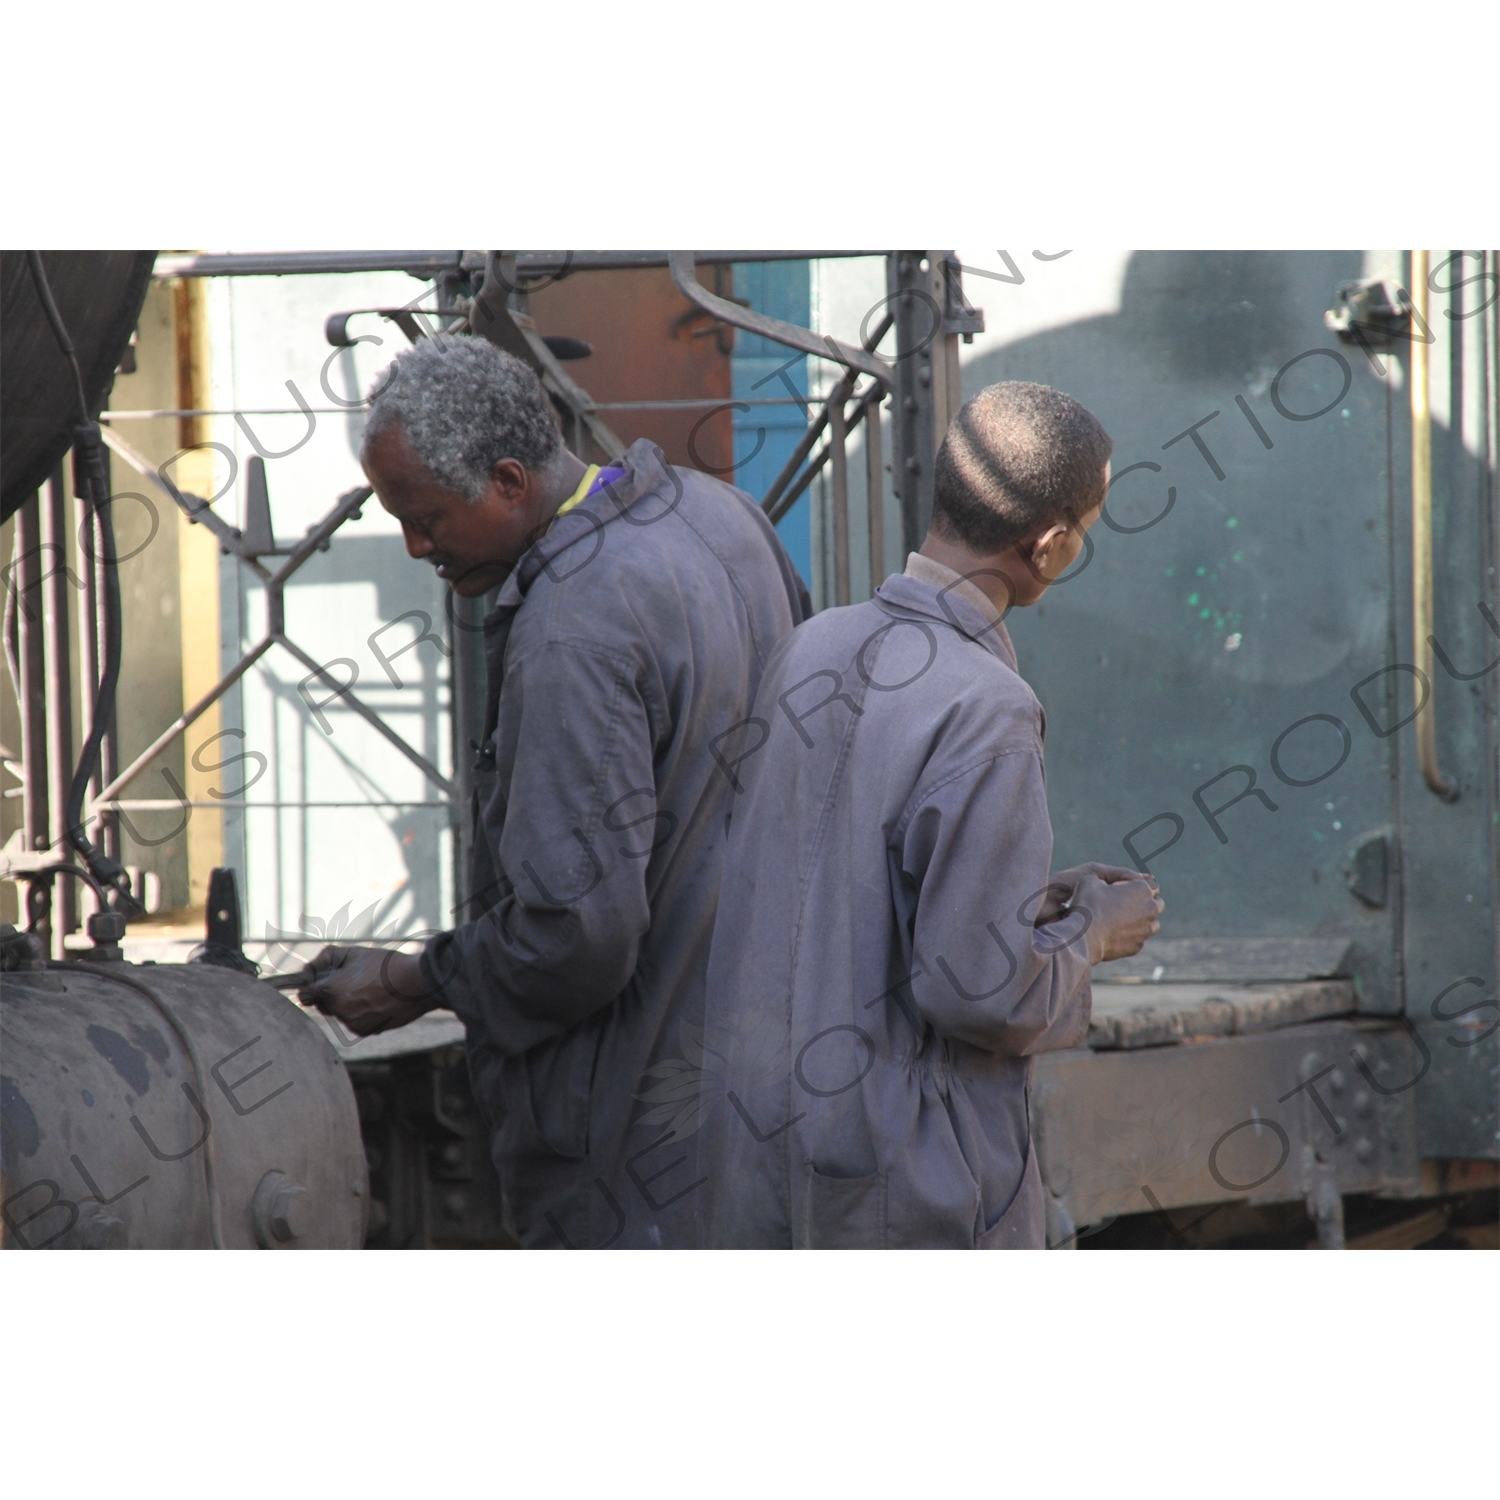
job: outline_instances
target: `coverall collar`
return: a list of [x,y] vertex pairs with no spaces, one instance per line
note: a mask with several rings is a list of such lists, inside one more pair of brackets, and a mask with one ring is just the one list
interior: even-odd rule
[[1016,655],[1001,615],[984,593],[957,572],[919,553],[909,554],[906,572],[889,576],[876,592],[879,603],[940,621],[982,645],[1012,671],[1018,671]]
[[583,568],[602,544],[601,531],[605,525],[621,520],[637,526],[649,525],[674,509],[681,498],[681,481],[672,473],[658,445],[645,438],[637,440],[615,464],[626,472],[620,478],[603,483],[563,515],[556,516],[550,526],[522,556],[500,589],[493,607],[485,619],[486,626],[515,612],[539,574],[572,548],[578,555],[556,563],[555,575],[565,577]]

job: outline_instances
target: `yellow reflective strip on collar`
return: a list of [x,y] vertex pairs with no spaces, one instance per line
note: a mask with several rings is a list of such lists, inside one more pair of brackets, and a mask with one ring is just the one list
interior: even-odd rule
[[590,465],[586,471],[578,487],[573,494],[556,512],[557,517],[564,515],[579,504],[587,495],[600,471],[600,465]]

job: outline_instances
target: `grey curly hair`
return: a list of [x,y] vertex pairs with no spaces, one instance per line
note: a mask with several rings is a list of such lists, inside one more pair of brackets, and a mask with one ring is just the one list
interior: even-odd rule
[[370,407],[361,442],[361,459],[367,455],[372,441],[393,422],[401,427],[419,458],[439,484],[474,501],[480,499],[495,462],[508,457],[533,470],[546,468],[563,446],[551,404],[534,372],[520,360],[476,336],[441,336],[424,340],[399,355],[370,388]]

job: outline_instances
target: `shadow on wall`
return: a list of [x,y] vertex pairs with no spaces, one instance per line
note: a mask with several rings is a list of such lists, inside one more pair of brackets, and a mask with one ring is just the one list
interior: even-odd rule
[[[1370,734],[1349,696],[1351,687],[1408,651],[1403,644],[1409,460],[1405,381],[1390,390],[1360,348],[1341,344],[1322,322],[1340,284],[1363,274],[1359,252],[1137,252],[1127,264],[1119,310],[1020,338],[965,365],[966,394],[999,380],[1030,379],[1069,392],[1095,412],[1115,441],[1109,519],[1093,528],[1087,566],[1009,622],[1024,672],[1048,711],[1047,758],[1058,862],[1121,858],[1121,835],[1167,807],[1186,817],[1186,832],[1161,862],[1175,935],[1331,931],[1359,928],[1369,914],[1354,911],[1339,870],[1355,834],[1389,821],[1391,760],[1399,741]],[[1441,421],[1433,422],[1437,638],[1469,670],[1493,660],[1496,645],[1476,607],[1492,587],[1484,580],[1488,471]],[[1325,783],[1285,786],[1271,774],[1269,749],[1280,731],[1310,715],[1337,715],[1354,727],[1349,761]],[[1485,752],[1477,697],[1438,673],[1440,759],[1482,781]],[[1193,790],[1230,765],[1254,766],[1279,812],[1252,798],[1225,815],[1230,845],[1222,847],[1193,806]],[[1433,294],[1432,322],[1472,339],[1481,321],[1446,321],[1447,298]],[[1311,778],[1325,765],[1315,722],[1304,734]],[[1450,346],[1438,344],[1431,355],[1439,374]],[[1411,346],[1400,343],[1391,354],[1404,366]]]
[[[449,660],[430,642],[405,650],[421,630],[447,640],[446,590],[428,565],[408,558],[400,536],[340,536],[328,552],[312,557],[287,590],[293,637],[303,612],[294,601],[297,592],[332,585],[374,582],[377,589],[376,616],[362,620],[320,622],[319,634],[332,644],[322,655],[349,657],[360,666],[355,693],[384,716],[418,716],[421,730],[414,735],[399,722],[394,726],[434,765],[447,763]],[[437,929],[447,925],[441,904],[446,813],[433,809],[374,808],[359,816],[380,817],[402,862],[389,873],[400,886],[379,902],[370,917],[374,929],[383,929],[403,894],[412,903],[401,930]],[[381,799],[392,795],[366,772],[361,756],[374,733],[338,700],[323,707],[336,732],[325,738],[313,723],[291,677],[269,688],[301,727],[305,739],[328,748],[349,779],[331,787],[307,791],[309,798]],[[316,908],[316,891],[346,884],[340,872],[351,851],[305,837],[280,843],[304,868],[281,872],[275,888],[300,889]],[[251,821],[246,830],[250,866],[278,858],[275,840],[255,838],[259,824]],[[372,633],[408,615],[414,615],[377,641],[403,685],[397,690],[368,644]],[[442,794],[416,772],[415,799],[436,802]],[[319,644],[305,640],[298,642],[317,657]],[[313,810],[301,810],[304,826],[316,816]],[[320,857],[332,862],[332,868],[312,868]],[[278,674],[292,670],[285,661],[276,661]],[[290,922],[296,912],[281,912],[281,923]]]
[[[1029,379],[1070,393],[1097,415],[1115,441],[1109,515],[1131,535],[1098,524],[1091,535],[1099,556],[1074,584],[1053,590],[1040,610],[1015,617],[1018,644],[1048,615],[1105,617],[1153,659],[1153,676],[1182,682],[1211,666],[1241,684],[1306,682],[1338,669],[1353,647],[1384,639],[1384,627],[1361,615],[1353,578],[1385,577],[1383,559],[1332,543],[1344,519],[1315,500],[1331,485],[1351,486],[1385,517],[1385,388],[1356,349],[1346,351],[1322,325],[1338,284],[1361,274],[1359,252],[1136,252],[1126,266],[1119,313],[1092,317],[1019,339],[964,366],[965,394],[1002,380]],[[1269,388],[1286,362],[1315,347],[1337,353],[1306,360],[1285,374],[1279,394],[1297,410],[1316,411],[1340,391],[1344,363],[1351,364],[1351,388],[1326,416],[1314,422],[1286,422],[1274,411]],[[1305,583],[1297,609],[1267,594],[1257,582],[1269,570]],[[1276,446],[1269,450],[1235,402],[1240,396]],[[1224,642],[1238,632],[1241,648],[1225,653]]]

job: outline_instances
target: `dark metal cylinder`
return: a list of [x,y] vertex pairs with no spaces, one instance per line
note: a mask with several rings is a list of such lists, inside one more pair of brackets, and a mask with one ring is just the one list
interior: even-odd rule
[[315,1025],[289,999],[248,976],[205,965],[134,965],[115,963],[5,974],[0,1003],[0,1039],[5,1075],[0,1082],[0,1186],[6,1248],[358,1248],[363,1241],[368,1195],[366,1167],[353,1091],[341,1061]]

